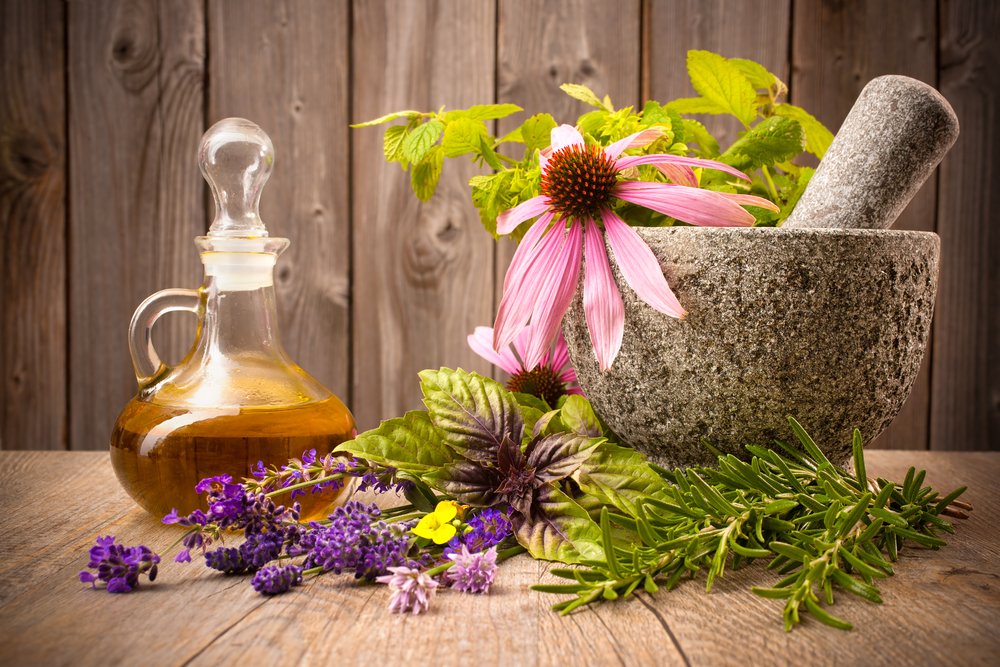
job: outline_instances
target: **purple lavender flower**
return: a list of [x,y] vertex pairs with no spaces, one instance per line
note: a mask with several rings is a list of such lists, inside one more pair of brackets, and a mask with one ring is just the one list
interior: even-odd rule
[[457,535],[450,540],[444,551],[445,558],[459,552],[463,545],[467,547],[470,552],[475,553],[481,552],[493,546],[499,545],[511,536],[512,530],[511,524],[506,513],[497,509],[488,508],[481,511],[466,522],[468,529],[464,534]]
[[257,592],[267,595],[274,595],[286,592],[294,585],[301,583],[303,578],[303,569],[297,565],[273,566],[265,567],[256,573],[250,583]]
[[406,555],[410,547],[408,533],[412,523],[389,524],[378,519],[382,512],[374,504],[366,506],[355,499],[337,508],[329,516],[331,523],[328,527],[312,521],[309,529],[302,534],[299,543],[288,548],[287,553],[292,556],[307,554],[303,566],[308,569],[319,567],[337,574],[353,571],[355,578],[373,581],[376,576],[385,574],[390,567],[408,565],[418,567],[420,563],[407,559]]
[[223,548],[216,550],[210,558],[206,552],[206,564],[214,569],[229,573],[256,570],[278,557],[285,546],[297,543],[300,536],[298,522],[300,507],[297,502],[290,508],[275,505],[265,494],[248,492],[242,485],[232,483],[228,474],[217,477],[203,479],[196,488],[200,493],[208,491],[209,513],[198,510],[185,517],[178,516],[176,509],[163,519],[163,523],[180,525],[196,529],[183,537],[184,549],[174,558],[175,562],[190,562],[192,549],[201,548],[203,553],[224,528],[241,529],[248,540],[236,550]]
[[108,593],[122,593],[129,592],[138,585],[140,574],[146,574],[150,582],[155,580],[160,557],[145,546],[127,547],[115,543],[115,537],[109,535],[103,538],[97,537],[96,546],[90,548],[90,560],[88,567],[97,570],[97,574],[85,571],[80,572],[79,577],[82,583],[91,583],[95,589],[97,580],[106,582]]
[[468,547],[463,544],[460,553],[453,553],[447,557],[455,563],[450,569],[446,571],[445,576],[450,583],[452,588],[471,593],[487,593],[496,576],[497,568],[497,550],[495,546],[482,553],[470,553]]
[[427,610],[439,584],[431,577],[417,569],[402,566],[389,568],[391,574],[378,577],[376,582],[388,584],[392,593],[389,606],[390,611],[397,613],[404,613],[409,610],[415,615]]
[[394,491],[398,493],[404,493],[413,488],[415,484],[409,480],[398,480],[396,477],[397,469],[392,467],[387,467],[380,475],[373,472],[368,472],[363,475],[357,490],[358,493],[362,492],[371,488],[378,494]]

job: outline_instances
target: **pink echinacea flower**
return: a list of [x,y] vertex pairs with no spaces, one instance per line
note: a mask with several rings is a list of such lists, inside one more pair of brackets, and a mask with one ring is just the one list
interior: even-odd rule
[[467,338],[470,348],[480,356],[511,375],[507,388],[512,391],[535,395],[554,407],[561,396],[571,394],[584,395],[577,383],[577,376],[570,363],[567,344],[560,330],[557,334],[553,349],[545,351],[537,366],[529,367],[522,363],[527,343],[533,335],[533,327],[529,324],[515,337],[512,343],[498,352],[493,349],[494,331],[491,327],[478,327]]
[[[533,368],[540,363],[555,337],[577,285],[585,243],[584,310],[591,338],[601,371],[609,369],[620,350],[624,325],[624,306],[613,277],[603,238],[606,234],[623,277],[641,299],[656,310],[681,319],[687,314],[669,287],[652,252],[635,231],[610,208],[614,197],[693,224],[708,226],[750,226],[756,219],[740,205],[751,205],[778,211],[772,202],[755,196],[723,193],[698,188],[693,167],[716,169],[749,180],[744,173],[720,162],[664,154],[621,156],[626,149],[646,146],[662,134],[657,128],[641,131],[603,148],[586,144],[578,130],[566,124],[551,130],[551,147],[541,152],[541,194],[497,216],[497,233],[508,234],[525,221],[537,217],[517,248],[504,281],[504,292],[495,323],[492,350],[505,350],[531,321],[532,329],[524,343],[523,368]],[[620,171],[646,164],[655,166],[675,183],[618,180]]]

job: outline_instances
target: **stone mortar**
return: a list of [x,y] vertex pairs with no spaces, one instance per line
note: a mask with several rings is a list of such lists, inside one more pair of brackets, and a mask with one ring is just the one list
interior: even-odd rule
[[843,463],[850,457],[853,428],[859,429],[866,445],[892,421],[907,397],[920,366],[929,333],[937,284],[940,241],[934,233],[891,230],[669,227],[636,229],[656,256],[668,282],[689,314],[684,321],[661,314],[642,302],[622,278],[609,243],[606,248],[624,302],[625,322],[622,348],[611,369],[601,374],[592,348],[583,308],[583,273],[562,327],[582,389],[602,418],[619,437],[661,466],[672,467],[712,464],[715,459],[701,443],[704,438],[723,451],[748,459],[744,444],[774,447],[773,439],[796,442],[786,418],[793,415],[834,463]]

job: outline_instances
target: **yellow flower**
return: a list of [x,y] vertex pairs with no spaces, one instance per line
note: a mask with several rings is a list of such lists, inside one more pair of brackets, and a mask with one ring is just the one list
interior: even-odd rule
[[440,501],[433,512],[423,517],[412,531],[417,536],[430,539],[436,544],[444,544],[457,534],[456,527],[450,522],[458,515],[458,505],[452,501]]

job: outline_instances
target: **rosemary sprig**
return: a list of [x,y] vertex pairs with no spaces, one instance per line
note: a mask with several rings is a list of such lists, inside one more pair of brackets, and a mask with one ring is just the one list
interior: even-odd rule
[[[600,599],[627,597],[641,585],[649,594],[658,591],[657,577],[670,591],[686,573],[692,580],[700,570],[707,569],[706,592],[710,592],[714,579],[722,577],[731,551],[733,569],[759,558],[770,558],[768,567],[782,577],[771,586],[751,588],[760,597],[785,600],[783,615],[787,632],[807,613],[833,628],[852,629],[852,625],[823,608],[834,603],[834,586],[875,603],[883,602],[873,580],[890,576],[905,539],[932,550],[945,545],[938,532],[955,533],[952,524],[940,515],[964,516],[971,505],[956,500],[967,489],[963,486],[942,498],[932,488],[922,486],[926,471],[909,470],[902,485],[867,477],[861,435],[853,432],[854,475],[833,465],[794,419],[789,420],[804,451],[777,442],[785,455],[763,448],[747,446],[753,457],[749,463],[718,452],[718,469],[692,468],[680,473],[652,466],[670,485],[668,499],[643,498],[630,515],[600,510],[605,560],[585,560],[581,569],[554,568],[549,572],[574,583],[532,586],[534,590],[576,596],[552,606],[563,614]],[[634,544],[612,538],[612,524],[636,532],[642,542]]]

